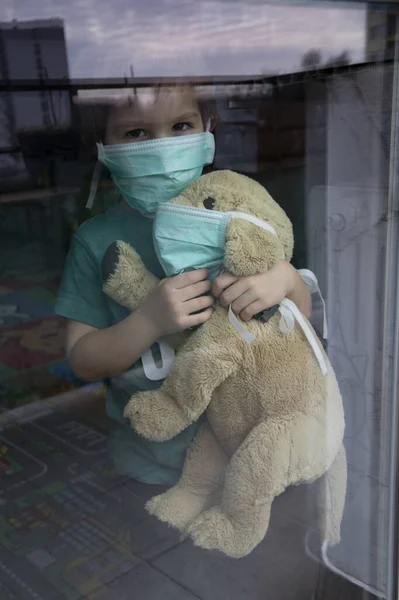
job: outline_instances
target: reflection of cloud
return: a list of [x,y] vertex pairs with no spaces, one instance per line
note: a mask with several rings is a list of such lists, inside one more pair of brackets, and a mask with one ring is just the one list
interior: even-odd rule
[[58,16],[64,19],[65,23],[71,73],[73,77],[98,77],[119,76],[129,72],[129,65],[133,62],[136,75],[199,74],[245,74],[295,69],[299,64],[302,53],[310,47],[321,48],[326,57],[348,48],[354,60],[361,60],[364,48],[365,17],[363,9],[304,6],[286,6],[223,0],[135,0],[115,0],[112,4],[107,0],[57,0],[42,0],[37,8],[28,0],[19,0],[18,4],[8,0],[10,7],[0,6],[0,20],[47,18]]

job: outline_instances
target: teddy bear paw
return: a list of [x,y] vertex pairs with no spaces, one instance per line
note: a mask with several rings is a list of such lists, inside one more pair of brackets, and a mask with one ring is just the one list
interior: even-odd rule
[[159,439],[154,420],[154,415],[151,409],[151,392],[143,392],[135,395],[126,406],[124,412],[124,417],[129,420],[130,424],[138,434],[150,440],[163,441]]
[[214,496],[193,493],[179,486],[175,487],[160,495],[154,497],[146,503],[146,510],[160,520],[167,523],[181,532],[184,532],[187,528],[198,516],[203,511],[214,503]]
[[160,390],[152,390],[136,394],[125,407],[124,415],[130,422],[133,428],[142,436],[150,440],[161,442],[166,441],[174,437],[189,425],[178,411],[175,404],[169,401],[167,396]]
[[216,506],[201,514],[189,527],[188,532],[192,539],[195,545],[210,550],[218,550],[233,558],[240,558],[245,556],[251,552],[258,542],[252,539],[249,531],[244,528],[237,527],[228,515],[222,511],[220,506]]

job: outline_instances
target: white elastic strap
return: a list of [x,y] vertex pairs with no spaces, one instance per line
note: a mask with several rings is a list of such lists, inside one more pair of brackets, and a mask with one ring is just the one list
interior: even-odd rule
[[327,340],[328,334],[328,330],[326,312],[326,307],[325,302],[320,289],[317,278],[313,272],[307,269],[301,269],[297,271],[309,290],[310,294],[318,293],[322,303],[323,307],[323,338]]
[[86,208],[91,209],[93,206],[100,178],[102,167],[103,166],[101,162],[97,161],[93,174],[91,184],[89,196],[86,204]]
[[281,313],[281,318],[279,326],[282,333],[289,333],[294,328],[295,324],[295,318],[291,310],[287,307],[281,304],[279,309],[280,315]]
[[243,323],[238,320],[232,309],[230,304],[228,312],[228,317],[231,324],[237,332],[247,344],[251,344],[254,339],[254,334],[250,333]]
[[277,233],[273,226],[268,223],[249,214],[236,211],[233,211],[228,213],[232,218],[240,218],[248,221],[268,231],[277,237]]
[[[279,311],[281,312],[280,329],[283,333],[289,333],[295,326],[295,318],[303,331],[308,341],[312,348],[318,362],[323,375],[327,374],[327,366],[323,355],[318,345],[315,337],[296,305],[290,300],[284,299],[280,305]],[[228,313],[228,317],[231,324],[237,332],[247,344],[251,344],[254,339],[254,335],[250,333],[244,324],[238,320],[230,304]]]
[[[280,329],[283,333],[289,333],[295,326],[295,318],[303,331],[308,341],[312,348],[318,362],[323,375],[327,374],[327,365],[323,355],[318,345],[315,337],[296,305],[290,299],[285,299],[281,302],[279,310],[281,314]],[[254,339],[254,335],[250,332],[248,330],[244,324],[238,320],[230,304],[228,312],[228,317],[231,324],[244,341],[248,344],[251,344]]]
[[[231,218],[240,218],[246,220],[251,223],[256,225],[263,229],[268,231],[277,237],[279,236],[273,226],[268,223],[249,214],[248,214],[236,211],[228,213]],[[282,251],[282,259],[286,259],[285,258],[284,248]]]
[[295,318],[302,329],[308,341],[312,348],[324,376],[327,372],[327,365],[324,357],[315,337],[306,321],[295,304],[290,299],[284,299],[280,305],[280,310],[282,317],[280,323],[280,330],[285,333],[291,330],[286,326],[288,310],[293,316]]
[[145,352],[141,357],[144,374],[150,381],[159,381],[164,379],[169,375],[175,358],[175,354],[174,349],[160,339],[158,342],[162,362],[161,366],[157,366],[155,363],[151,348]]

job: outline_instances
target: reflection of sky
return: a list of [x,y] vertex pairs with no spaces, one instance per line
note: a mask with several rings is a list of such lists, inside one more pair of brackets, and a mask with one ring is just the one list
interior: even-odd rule
[[330,3],[323,6],[285,6],[240,0],[39,0],[3,0],[0,4],[0,21],[8,21],[13,19],[26,20],[58,17],[64,19],[71,77],[97,77],[122,76],[130,72],[129,64],[133,64],[135,74],[139,76],[182,74],[252,74],[294,70],[299,66],[302,53],[312,47],[322,49],[325,58],[348,49],[354,61],[363,60],[365,21],[365,8],[332,7]]

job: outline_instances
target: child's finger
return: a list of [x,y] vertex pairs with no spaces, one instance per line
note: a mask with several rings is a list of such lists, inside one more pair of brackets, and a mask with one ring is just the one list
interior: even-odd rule
[[197,314],[191,315],[187,318],[186,324],[186,328],[189,328],[194,327],[200,325],[204,323],[212,316],[213,312],[213,308],[208,308],[208,309],[201,312]]
[[231,304],[233,312],[236,314],[240,314],[245,308],[249,306],[253,303],[258,299],[254,291],[248,290],[240,296]]
[[223,291],[220,297],[220,304],[225,307],[229,306],[231,304],[241,296],[248,290],[248,284],[244,277],[244,279],[239,279]]
[[212,292],[215,297],[219,298],[225,289],[229,287],[237,281],[238,277],[233,275],[229,273],[225,273],[218,276],[215,280],[212,287]]
[[179,293],[179,299],[184,302],[190,300],[208,292],[211,290],[212,285],[210,281],[206,279],[197,283],[188,286],[181,289]]
[[188,315],[196,312],[210,307],[214,305],[214,298],[208,295],[206,296],[202,296],[189,300],[184,303],[184,312]]
[[181,289],[196,283],[200,282],[208,277],[208,269],[197,269],[199,270],[194,270],[183,273],[171,278],[173,283],[173,287],[176,289]]
[[264,304],[265,303],[260,300],[256,300],[258,301],[253,302],[244,308],[239,314],[240,317],[242,321],[247,322],[251,320],[255,315],[259,313],[263,310],[265,310]]

